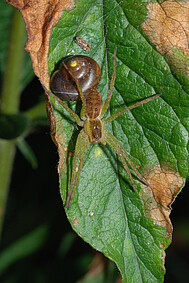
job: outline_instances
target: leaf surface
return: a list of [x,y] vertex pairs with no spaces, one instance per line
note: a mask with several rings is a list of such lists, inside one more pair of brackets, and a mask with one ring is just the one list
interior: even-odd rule
[[[99,145],[91,146],[86,152],[84,164],[77,189],[70,210],[65,210],[73,228],[83,239],[115,262],[121,272],[123,282],[162,282],[164,274],[164,250],[169,244],[172,230],[169,218],[170,206],[188,174],[188,136],[189,124],[188,95],[185,91],[189,79],[178,80],[161,54],[158,53],[142,29],[142,24],[147,18],[146,1],[136,2],[132,1],[96,0],[80,0],[75,3],[75,10],[65,11],[52,33],[49,48],[49,70],[50,76],[56,68],[61,59],[67,55],[86,54],[75,42],[76,35],[83,38],[92,46],[88,55],[97,60],[102,72],[102,77],[98,88],[104,102],[107,96],[112,70],[113,52],[117,46],[116,65],[116,80],[108,116],[121,109],[156,93],[162,93],[161,97],[129,112],[116,119],[108,128],[123,145],[133,163],[145,176],[151,185],[150,189],[142,185],[132,172],[137,191],[134,193],[129,179],[116,155],[109,146],[103,147]],[[53,108],[52,119],[56,125],[56,142],[58,146],[60,159],[59,163],[60,189],[63,202],[65,202],[70,178],[72,158],[68,152],[74,153],[77,129],[70,115],[52,100]],[[48,49],[48,40],[43,32],[50,29],[42,29],[43,44],[39,50],[31,53],[35,44],[30,42],[30,52],[33,57],[35,71],[46,85],[47,77],[45,55]],[[79,113],[79,104],[67,103],[70,107]],[[48,24],[42,19],[41,23]],[[34,10],[38,7],[36,2]]]
[[[183,184],[183,177],[188,176],[188,152],[187,148],[188,138],[188,96],[179,82],[172,74],[168,64],[149,42],[140,26],[147,16],[147,10],[144,2],[137,3],[132,1],[81,1],[77,2],[75,9],[68,12],[64,11],[62,17],[52,33],[50,42],[49,63],[49,69],[51,74],[60,60],[67,55],[78,54],[89,55],[97,61],[102,71],[102,76],[99,89],[104,102],[107,96],[109,80],[111,79],[114,47],[117,47],[116,64],[116,79],[110,107],[110,114],[156,93],[162,93],[161,97],[122,115],[108,127],[125,148],[131,160],[147,178],[152,186],[150,195],[139,181],[135,178],[137,193],[134,193],[128,177],[116,155],[109,146],[104,147],[100,145],[91,146],[87,151],[84,164],[77,189],[70,210],[65,210],[74,230],[86,241],[96,249],[102,252],[116,263],[121,272],[123,282],[163,282],[164,271],[164,250],[170,242],[171,224],[166,218],[169,207],[179,189]],[[66,163],[65,151],[74,151],[76,131],[73,124],[73,120],[66,111],[56,104],[56,124],[59,144],[65,143],[64,147],[59,146],[60,161],[59,166],[61,195],[65,203],[67,193],[67,184],[70,177],[71,166],[66,172]],[[76,35],[85,39],[91,46],[90,52],[86,54],[75,42]],[[166,183],[160,180],[163,175],[168,181],[168,188],[159,186]],[[69,103],[69,106],[75,109],[75,103]],[[172,182],[168,177],[168,173],[172,174]],[[169,184],[173,184],[173,188],[169,190]],[[155,208],[156,216],[151,212]],[[71,163],[68,157],[67,165]],[[148,175],[153,172],[153,178]],[[155,170],[160,167],[160,171]]]
[[[123,145],[135,165],[139,164],[141,172],[147,164],[151,171],[154,165],[164,163],[169,164],[185,178],[188,173],[187,159],[188,155],[187,149],[188,125],[183,118],[182,114],[186,106],[187,96],[182,87],[172,74],[168,65],[163,58],[149,43],[146,39],[140,25],[148,13],[143,3],[135,6],[133,2],[117,1],[78,1],[76,8],[70,12],[64,12],[62,18],[54,29],[50,41],[49,67],[51,72],[63,56],[84,53],[75,43],[74,38],[79,35],[89,42],[91,49],[88,55],[94,58],[100,66],[102,71],[102,77],[99,88],[104,101],[107,95],[109,78],[111,79],[113,51],[117,47],[116,67],[117,67],[115,87],[110,109],[110,115],[128,105],[156,93],[162,93],[162,97],[138,108],[118,118],[109,128]],[[164,273],[163,258],[163,251],[170,241],[166,236],[166,230],[162,227],[154,224],[152,220],[145,217],[146,213],[143,201],[140,194],[133,192],[129,179],[113,152],[108,146],[104,148],[98,145],[90,148],[87,152],[84,166],[79,181],[79,185],[70,209],[67,213],[69,219],[74,229],[87,242],[110,258],[115,261],[123,276],[123,282],[162,282]],[[57,131],[63,131],[62,139],[66,140],[69,150],[73,150],[74,146],[73,132],[74,127],[62,119],[62,115],[58,115]],[[60,162],[60,187],[63,200],[65,203],[66,195],[65,187],[67,182],[64,177],[65,166]],[[136,178],[137,190],[141,191],[141,185]],[[153,196],[146,201],[151,202]],[[60,110],[66,115],[65,110]]]

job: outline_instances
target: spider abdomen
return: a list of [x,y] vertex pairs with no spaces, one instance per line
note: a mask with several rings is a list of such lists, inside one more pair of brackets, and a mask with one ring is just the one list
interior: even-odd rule
[[100,94],[98,90],[96,89],[91,89],[91,90],[84,94],[85,98],[86,98],[87,116],[89,118],[94,119],[96,118],[100,115],[102,106],[102,99]]

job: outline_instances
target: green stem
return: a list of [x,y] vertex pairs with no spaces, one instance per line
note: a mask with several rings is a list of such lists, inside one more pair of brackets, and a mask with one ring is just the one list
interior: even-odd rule
[[[7,57],[6,68],[2,86],[1,105],[1,112],[5,114],[18,113],[19,109],[20,97],[20,86],[21,72],[23,64],[25,37],[26,39],[25,27],[23,19],[20,13],[14,8],[13,13],[12,22],[10,34],[9,45],[7,52]],[[7,197],[8,195],[8,190],[10,183],[12,168],[14,160],[15,152],[15,142],[13,141],[0,140],[0,231],[1,233],[3,223],[3,219],[5,211]]]

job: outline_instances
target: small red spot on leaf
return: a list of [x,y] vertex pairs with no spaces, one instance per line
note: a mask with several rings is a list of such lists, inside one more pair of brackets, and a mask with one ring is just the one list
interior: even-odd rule
[[73,224],[75,227],[78,223],[78,221],[76,217],[73,222]]

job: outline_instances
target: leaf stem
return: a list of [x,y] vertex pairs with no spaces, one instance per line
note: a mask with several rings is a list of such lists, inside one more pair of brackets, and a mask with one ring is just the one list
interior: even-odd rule
[[[20,86],[21,72],[23,64],[24,54],[24,46],[26,37],[24,21],[20,13],[15,9],[13,11],[12,20],[8,50],[7,51],[7,58],[5,72],[2,84],[1,105],[1,113],[7,114],[18,113],[19,109],[20,95]],[[0,233],[2,232],[3,218],[4,218],[6,203],[11,176],[15,153],[15,141],[0,140],[0,204]]]

